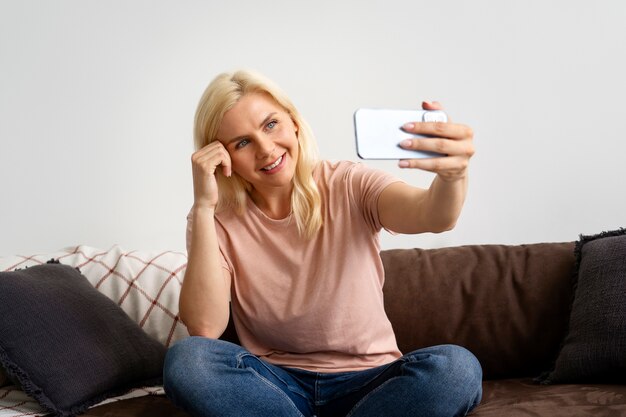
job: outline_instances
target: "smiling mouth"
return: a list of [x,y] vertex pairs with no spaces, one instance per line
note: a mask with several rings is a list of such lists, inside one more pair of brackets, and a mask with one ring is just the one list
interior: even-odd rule
[[273,163],[265,167],[261,168],[262,171],[270,171],[280,165],[280,164],[283,160],[284,156],[284,154],[283,154]]

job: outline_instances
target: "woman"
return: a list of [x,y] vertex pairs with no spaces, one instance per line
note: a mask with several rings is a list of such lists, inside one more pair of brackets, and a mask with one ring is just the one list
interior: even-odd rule
[[[195,152],[192,157],[194,204],[188,218],[188,264],[180,297],[180,316],[191,336],[179,342],[169,349],[164,370],[165,390],[174,403],[196,416],[261,416],[265,417],[326,416],[463,416],[481,401],[481,368],[474,356],[462,347],[445,345],[401,355],[390,323],[385,314],[382,295],[383,269],[379,255],[378,232],[383,228],[396,233],[441,232],[453,228],[466,195],[468,162],[473,153],[472,132],[467,126],[449,123],[411,123],[402,127],[408,132],[432,135],[433,139],[409,140],[400,145],[406,148],[441,152],[447,157],[399,161],[401,167],[428,170],[437,174],[428,190],[413,187],[383,172],[356,163],[317,161],[312,132],[286,95],[270,81],[255,73],[243,71],[218,76],[207,88],[199,103],[195,123]],[[229,301],[241,346],[218,340],[229,322]],[[439,109],[439,104],[424,103],[424,109]]]

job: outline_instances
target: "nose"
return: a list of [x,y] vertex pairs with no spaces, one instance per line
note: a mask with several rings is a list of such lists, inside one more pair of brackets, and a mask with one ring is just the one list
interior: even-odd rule
[[257,159],[267,159],[273,153],[276,146],[273,141],[269,138],[262,136],[257,139]]

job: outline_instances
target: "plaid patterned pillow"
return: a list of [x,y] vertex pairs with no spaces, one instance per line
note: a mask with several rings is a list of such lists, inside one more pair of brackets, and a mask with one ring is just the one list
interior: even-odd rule
[[156,251],[126,250],[118,246],[113,246],[108,251],[87,246],[77,246],[51,253],[32,255],[19,255],[7,257],[0,257],[0,271],[8,271],[45,263],[53,258],[63,264],[77,267],[95,288],[114,301],[147,333],[167,347],[176,341],[188,335],[186,329],[178,317],[178,301],[184,273],[187,263],[187,258],[185,254],[173,251]]

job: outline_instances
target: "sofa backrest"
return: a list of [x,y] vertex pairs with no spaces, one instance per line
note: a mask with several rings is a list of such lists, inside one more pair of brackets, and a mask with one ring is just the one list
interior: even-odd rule
[[386,310],[394,328],[400,349],[404,353],[426,346],[451,343],[466,347],[476,355],[483,367],[484,377],[490,379],[494,378],[536,376],[548,369],[555,359],[568,322],[573,291],[572,278],[574,263],[574,242],[519,245],[475,245],[427,250],[419,249],[395,249],[381,252],[386,274],[384,290]]

